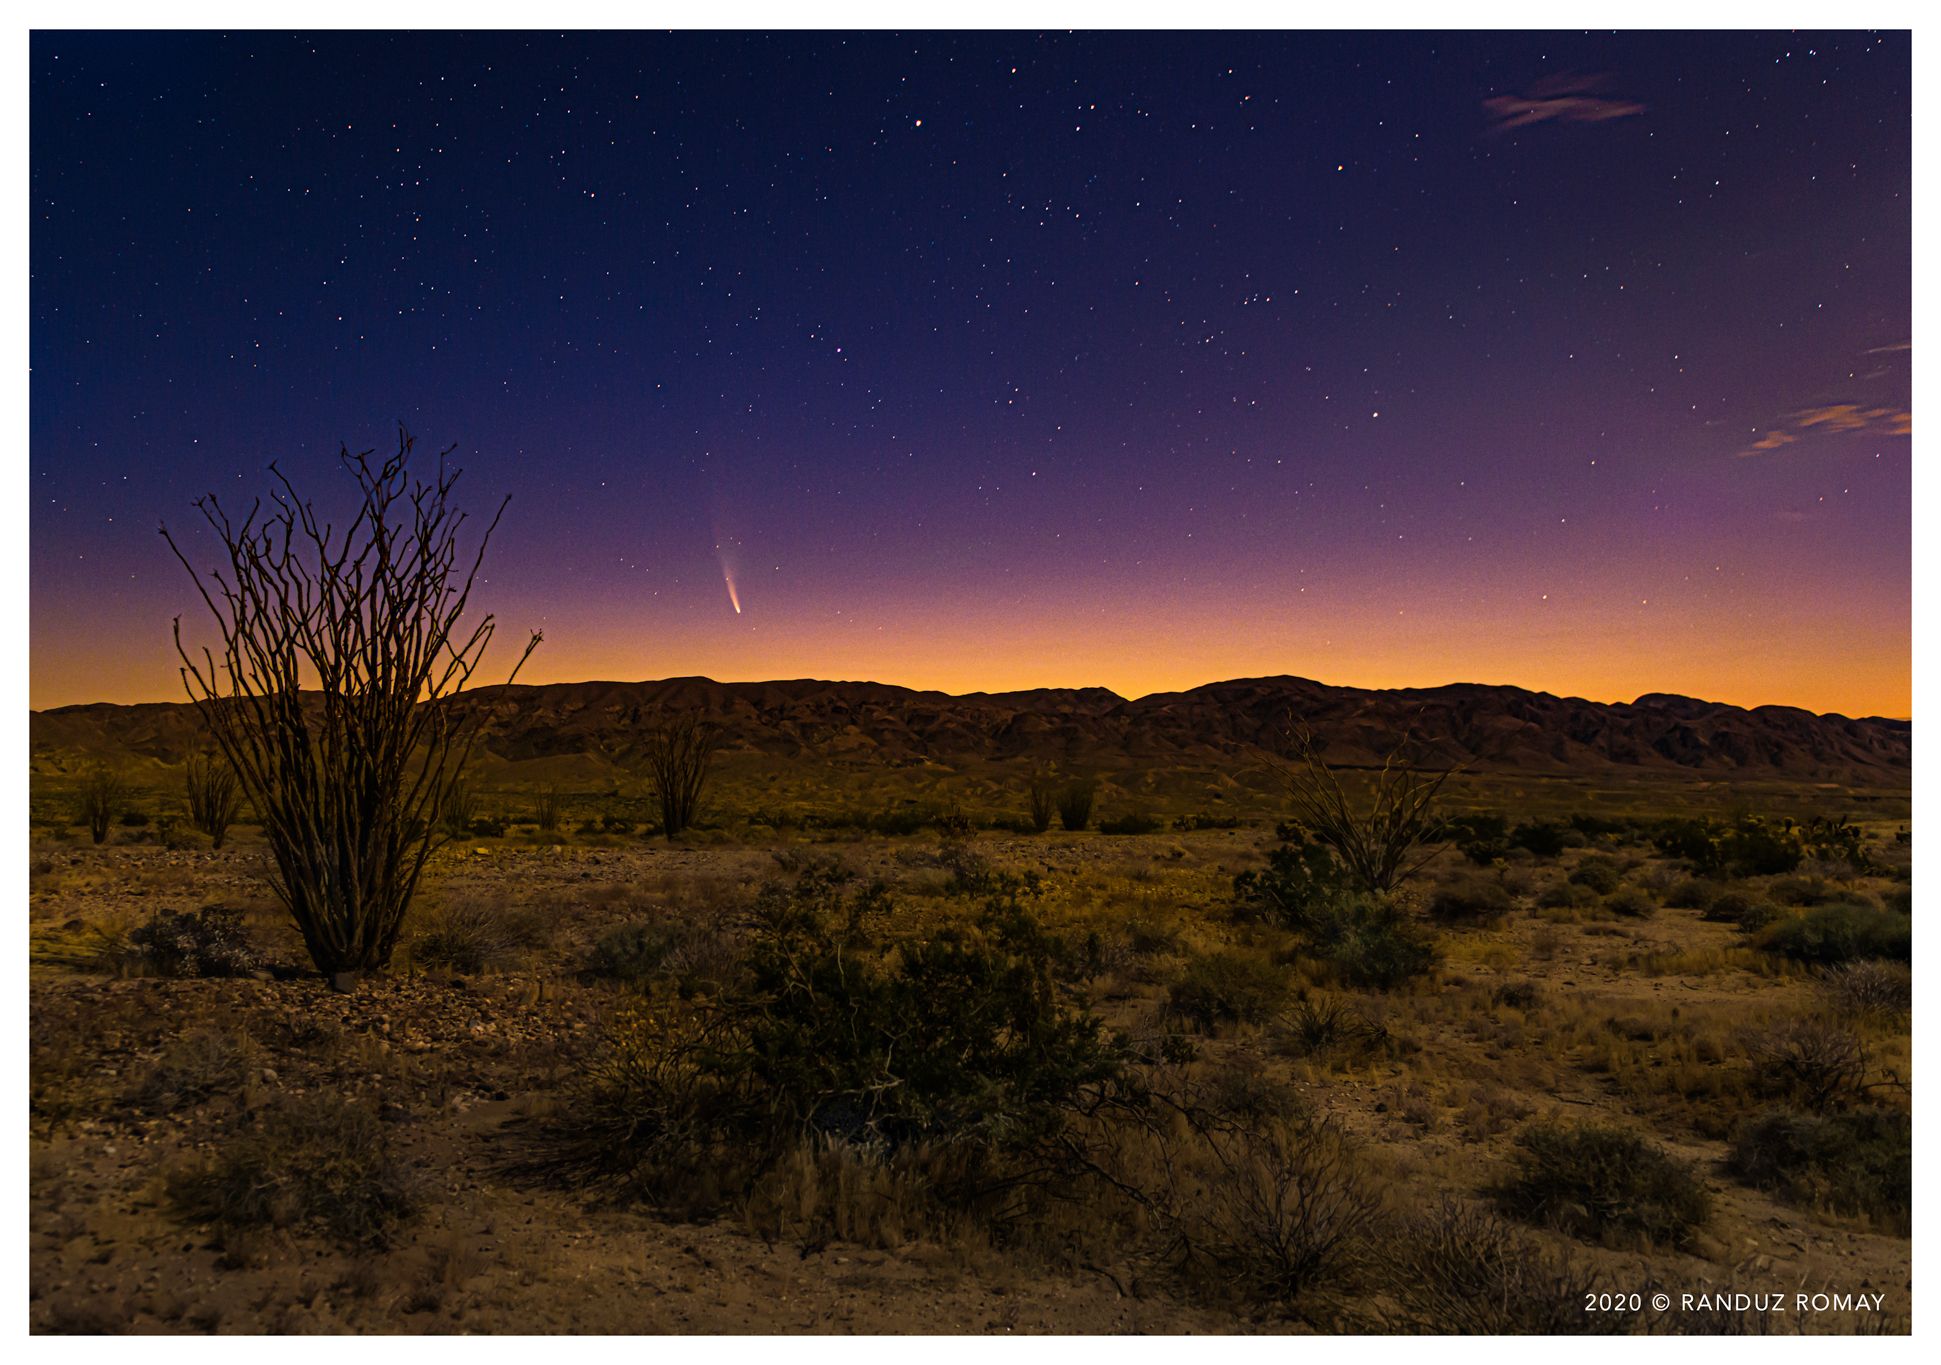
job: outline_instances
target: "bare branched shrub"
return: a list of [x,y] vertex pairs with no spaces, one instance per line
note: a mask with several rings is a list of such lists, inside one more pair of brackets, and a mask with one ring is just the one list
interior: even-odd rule
[[227,832],[240,810],[242,795],[235,771],[217,755],[203,754],[189,757],[183,769],[185,797],[191,821],[196,828],[211,839],[211,847],[221,849]]
[[[205,575],[164,527],[163,534],[194,582],[220,633],[220,654],[189,648],[177,617],[175,638],[184,685],[263,823],[274,866],[273,889],[291,914],[318,969],[339,986],[388,963],[426,860],[439,838],[437,821],[474,741],[485,711],[452,704],[473,677],[495,630],[490,614],[459,634],[487,543],[505,503],[487,527],[467,568],[457,538],[466,518],[451,501],[459,473],[441,458],[430,481],[415,478],[409,463],[413,438],[401,431],[394,456],[339,453],[361,505],[341,532],[272,465],[273,491],[237,522],[212,494],[196,502],[228,562]],[[540,641],[534,634],[519,657],[521,665]]]
[[476,790],[468,779],[460,775],[450,783],[438,814],[438,822],[447,839],[462,839],[472,832],[473,825],[478,813],[478,802]]
[[1406,733],[1386,757],[1375,777],[1365,811],[1350,795],[1336,769],[1323,760],[1312,734],[1303,728],[1286,733],[1283,752],[1269,757],[1286,784],[1296,821],[1333,850],[1356,883],[1364,890],[1385,894],[1419,872],[1442,851],[1436,802],[1442,786],[1457,769],[1430,770],[1417,765],[1410,756],[1410,737]]
[[1585,1296],[1605,1287],[1594,1269],[1564,1252],[1552,1252],[1502,1218],[1446,1197],[1435,1207],[1400,1224],[1384,1242],[1380,1258],[1387,1289],[1396,1306],[1381,1324],[1387,1330],[1414,1333],[1477,1335],[1552,1335],[1620,1332],[1626,1320],[1619,1314],[1585,1312]]
[[557,833],[560,827],[562,804],[562,792],[557,786],[548,786],[539,793],[535,814],[535,823],[539,832],[547,834]]
[[669,717],[647,732],[643,754],[650,782],[661,810],[664,835],[671,840],[690,827],[696,818],[715,754],[721,744],[720,730],[697,715],[683,714]]
[[1864,1096],[1869,1064],[1867,1046],[1858,1034],[1830,1020],[1809,1016],[1787,1020],[1753,1038],[1748,1045],[1748,1062],[1755,1087],[1770,1095],[1784,1098],[1815,1115],[1850,1106]]
[[1056,803],[1056,790],[1052,775],[1043,769],[1032,772],[1028,786],[1028,820],[1034,833],[1044,833],[1049,829],[1054,815]]
[[1059,791],[1056,802],[1061,825],[1067,831],[1083,831],[1090,823],[1096,792],[1096,780],[1084,778],[1069,783]]
[[448,901],[433,911],[411,941],[411,959],[420,965],[470,975],[504,966],[527,951],[544,945],[551,939],[551,926],[539,911],[494,898],[482,897]]
[[1832,968],[1821,977],[1820,986],[1837,1013],[1847,1017],[1873,1019],[1888,1023],[1896,1023],[1905,1019],[1911,1011],[1911,972],[1905,965],[1864,959]]
[[105,843],[114,819],[119,815],[127,797],[127,786],[120,773],[106,763],[96,763],[85,772],[76,796],[76,819],[89,829],[92,841],[96,844]]

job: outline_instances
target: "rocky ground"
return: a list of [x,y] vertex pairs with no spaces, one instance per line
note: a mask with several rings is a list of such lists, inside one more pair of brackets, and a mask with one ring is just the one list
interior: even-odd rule
[[[770,1238],[733,1219],[683,1224],[519,1179],[506,1169],[523,1135],[597,1043],[619,988],[583,973],[588,946],[606,929],[641,915],[706,913],[737,904],[776,869],[772,848],[666,848],[635,839],[551,846],[487,839],[441,854],[424,905],[494,902],[543,916],[543,931],[486,970],[460,973],[414,962],[408,946],[391,973],[339,995],[302,970],[301,950],[264,892],[262,849],[247,839],[220,852],[117,843],[103,848],[38,838],[32,852],[31,1322],[37,1331],[824,1332],[1225,1332],[1299,1327],[1299,1318],[1197,1302],[1127,1265],[1056,1269],[961,1240],[876,1246]],[[1448,934],[1433,986],[1360,1002],[1402,1046],[1336,1061],[1288,1060],[1269,1030],[1226,1030],[1205,1047],[1259,1059],[1360,1139],[1403,1212],[1449,1190],[1475,1196],[1502,1172],[1515,1131],[1531,1116],[1559,1113],[1648,1124],[1668,1150],[1703,1172],[1716,1212],[1688,1253],[1572,1248],[1619,1285],[1881,1294],[1880,1314],[1780,1313],[1775,1330],[1850,1330],[1905,1323],[1912,1292],[1909,1241],[1864,1223],[1786,1205],[1721,1174],[1725,1144],[1679,1108],[1708,1104],[1707,1039],[1809,1001],[1811,981],[1744,962],[1730,927],[1670,909],[1637,921],[1545,916],[1532,909],[1540,868],[1504,924]],[[299,1229],[233,1230],[186,1217],[170,1196],[170,1174],[235,1140],[273,1097],[320,1094],[371,1106],[400,1155],[423,1212],[385,1245],[354,1248]],[[1137,837],[975,838],[981,858],[1046,877],[1059,915],[1086,927],[1173,916],[1186,952],[1225,933],[1210,916],[1235,870],[1257,862],[1265,833],[1246,829]],[[122,978],[89,961],[99,932],[211,903],[240,907],[274,968],[243,979]],[[944,882],[936,838],[874,839],[839,850],[918,906],[934,903]],[[1164,1000],[1162,961],[1100,984],[1101,1009],[1119,1024],[1151,1018]]]

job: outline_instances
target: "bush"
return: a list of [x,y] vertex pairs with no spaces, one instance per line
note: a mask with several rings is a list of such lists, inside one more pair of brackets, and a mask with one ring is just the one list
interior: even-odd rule
[[1501,919],[1514,908],[1513,899],[1501,882],[1491,877],[1471,875],[1442,885],[1431,895],[1428,911],[1432,918],[1447,923],[1492,923]]
[[102,845],[107,839],[112,821],[120,811],[127,796],[127,784],[118,771],[103,763],[96,763],[85,772],[75,798],[75,815],[78,822],[87,826],[93,843]]
[[1537,821],[1518,825],[1509,836],[1510,847],[1525,849],[1540,858],[1558,858],[1567,846],[1568,827],[1558,823]]
[[930,1142],[950,1144],[965,1163],[964,1199],[982,1187],[973,1175],[994,1160],[1013,1156],[1043,1181],[1068,1168],[1070,1150],[1059,1141],[1088,1098],[1119,1080],[1124,1056],[1096,1018],[1067,1002],[1083,964],[1040,925],[1014,893],[992,898],[972,925],[946,927],[927,937],[889,939],[893,908],[881,884],[863,884],[834,862],[815,861],[790,881],[765,886],[752,907],[747,942],[729,987],[696,1005],[650,1007],[626,1015],[546,1131],[547,1144],[525,1168],[568,1184],[617,1186],[688,1213],[703,1213],[741,1192],[809,1135],[882,1146],[892,1153]]
[[1101,834],[1112,835],[1140,835],[1151,834],[1163,828],[1162,822],[1146,814],[1134,812],[1099,822],[1098,829]]
[[1694,909],[1704,912],[1703,917],[1707,919],[1731,920],[1731,916],[1714,915],[1710,912],[1724,891],[1717,882],[1702,878],[1686,877],[1673,884],[1666,894],[1665,905],[1672,908]]
[[242,793],[236,773],[225,758],[210,753],[190,757],[183,768],[183,788],[190,819],[195,828],[210,838],[212,849],[223,847],[229,827],[241,810]]
[[1907,1112],[1873,1109],[1817,1118],[1784,1110],[1769,1111],[1744,1125],[1736,1136],[1726,1165],[1744,1183],[1779,1195],[1790,1202],[1843,1215],[1867,1217],[1901,1235],[1906,1235],[1911,1211],[1911,1120]]
[[1056,794],[1050,774],[1041,771],[1033,773],[1027,786],[1027,820],[1031,832],[1042,834],[1049,829],[1056,805]]
[[1770,923],[1782,913],[1775,904],[1754,893],[1741,890],[1726,890],[1714,897],[1703,913],[1703,919],[1714,922],[1732,923],[1744,930],[1753,931]]
[[544,946],[550,939],[550,926],[539,912],[529,907],[510,905],[503,900],[485,898],[446,902],[436,910],[411,941],[412,957],[417,964],[465,975],[476,974],[504,966],[526,950]]
[[1289,985],[1286,971],[1259,955],[1222,951],[1192,956],[1169,991],[1169,1010],[1208,1032],[1224,1022],[1259,1024],[1270,1016],[1285,997]]
[[1756,941],[1761,949],[1810,965],[1831,966],[1871,958],[1911,963],[1911,919],[1905,915],[1846,904],[1817,907],[1799,916],[1778,919],[1763,928]]
[[1240,918],[1266,921],[1295,932],[1306,932],[1349,896],[1349,877],[1331,848],[1307,838],[1299,828],[1284,823],[1277,827],[1277,844],[1269,853],[1266,869],[1241,873],[1235,879],[1236,911]]
[[387,1131],[372,1109],[325,1094],[278,1096],[264,1108],[255,1127],[220,1146],[200,1162],[174,1172],[168,1181],[168,1195],[184,1217],[240,1228],[266,1227],[322,1230],[348,1246],[383,1247],[395,1226],[416,1212],[414,1184],[391,1148]]
[[1445,1196],[1433,1210],[1405,1221],[1385,1244],[1381,1260],[1396,1309],[1382,1324],[1385,1330],[1412,1333],[1479,1335],[1552,1335],[1620,1332],[1624,1320],[1617,1314],[1585,1312],[1585,1297],[1604,1288],[1599,1274],[1564,1253],[1551,1251],[1504,1220],[1484,1210],[1468,1208]]
[[1571,883],[1584,886],[1599,896],[1607,896],[1616,891],[1622,882],[1621,870],[1613,860],[1601,857],[1586,858],[1569,875],[1567,880]]
[[1096,791],[1096,783],[1089,778],[1067,784],[1058,794],[1057,805],[1061,826],[1068,831],[1083,831],[1090,822]]
[[142,973],[172,977],[229,977],[247,975],[261,969],[264,963],[243,928],[241,911],[210,905],[195,912],[163,912],[127,934],[124,965]]
[[1605,1245],[1643,1244],[1685,1248],[1710,1214],[1710,1196],[1690,1171],[1654,1144],[1623,1130],[1588,1124],[1577,1126],[1548,1123],[1531,1126],[1519,1138],[1518,1171],[1496,1194],[1501,1205],[1511,1215]]
[[1657,904],[1647,892],[1637,887],[1622,887],[1605,897],[1602,903],[1606,912],[1628,918],[1648,918],[1656,914]]
[[1831,968],[1820,979],[1821,988],[1837,1012],[1845,1017],[1870,1018],[1896,1024],[1911,1013],[1911,972],[1904,966],[1875,960],[1861,960]]
[[1869,1060],[1862,1040],[1851,1031],[1823,1019],[1804,1017],[1787,1021],[1753,1038],[1748,1048],[1748,1064],[1755,1090],[1784,1098],[1817,1114],[1854,1103],[1864,1092]]
[[469,827],[471,834],[478,837],[503,837],[508,827],[508,821],[502,816],[482,816],[472,820]]
[[1387,990],[1433,969],[1439,954],[1433,941],[1399,907],[1386,900],[1362,898],[1340,905],[1321,918],[1309,935],[1311,945],[1349,985]]
[[1596,903],[1597,895],[1590,888],[1571,881],[1565,881],[1551,885],[1538,895],[1537,902],[1538,908],[1551,909],[1582,909]]
[[1313,1056],[1339,1052],[1362,1054],[1380,1049],[1390,1041],[1390,1034],[1385,1026],[1337,997],[1311,997],[1299,1000],[1280,1017],[1276,1041],[1281,1051],[1294,1056]]
[[717,993],[733,982],[737,964],[735,945],[727,929],[719,922],[670,917],[629,922],[611,929],[597,940],[588,958],[587,968],[592,974],[613,979],[645,992],[664,982],[682,997]]
[[203,1027],[171,1041],[153,1067],[132,1088],[127,1098],[136,1108],[155,1113],[174,1113],[224,1093],[232,1093],[243,1086],[252,1056],[246,1035]]

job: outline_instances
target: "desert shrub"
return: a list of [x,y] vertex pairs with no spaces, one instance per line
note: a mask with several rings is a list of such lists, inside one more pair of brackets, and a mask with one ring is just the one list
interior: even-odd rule
[[1101,821],[1098,826],[1099,833],[1109,835],[1141,835],[1150,834],[1164,827],[1161,821],[1143,812],[1132,812]]
[[1276,1022],[1276,1042],[1284,1053],[1295,1056],[1316,1056],[1339,1053],[1358,1054],[1376,1051],[1388,1044],[1390,1037],[1387,1027],[1346,1001],[1334,996],[1311,996],[1299,1000],[1280,1015]]
[[263,967],[263,960],[244,930],[241,911],[210,905],[195,912],[162,912],[128,933],[125,942],[125,967],[141,974],[176,977],[231,977],[251,974]]
[[1513,1177],[1495,1192],[1505,1212],[1530,1222],[1553,1227],[1579,1238],[1609,1245],[1638,1244],[1686,1248],[1710,1214],[1710,1196],[1690,1170],[1652,1143],[1625,1130],[1589,1124],[1540,1123],[1525,1130],[1518,1140],[1518,1167]]
[[1665,905],[1672,908],[1694,909],[1704,912],[1703,918],[1729,920],[1731,916],[1716,916],[1710,912],[1723,893],[1723,888],[1716,882],[1704,878],[1684,877],[1673,883],[1666,893]]
[[1431,895],[1427,909],[1431,917],[1446,923],[1490,923],[1501,919],[1514,908],[1514,901],[1502,883],[1488,876],[1471,875],[1440,885]]
[[472,898],[447,901],[432,912],[411,940],[412,958],[420,965],[467,975],[481,973],[504,966],[526,951],[544,946],[551,938],[551,926],[540,911],[494,898]]
[[1758,894],[1743,890],[1725,890],[1716,895],[1704,909],[1702,917],[1708,921],[1730,923],[1749,931],[1763,927],[1781,914],[1778,907]]
[[1386,899],[1360,898],[1341,903],[1319,918],[1307,935],[1310,946],[1350,985],[1388,990],[1433,969],[1439,955],[1433,940],[1400,908]]
[[1070,782],[1061,789],[1056,799],[1061,826],[1068,831],[1083,831],[1090,822],[1096,791],[1096,782],[1089,778]]
[[100,844],[106,841],[113,821],[120,812],[127,797],[126,783],[118,771],[105,764],[95,764],[85,771],[75,798],[75,814],[77,822],[87,826],[93,843]]
[[1791,1202],[1844,1215],[1865,1216],[1905,1236],[1911,1209],[1911,1118],[1904,1110],[1869,1109],[1828,1116],[1813,1116],[1773,1109],[1746,1123],[1734,1138],[1727,1165],[1733,1175],[1751,1186],[1777,1194]]
[[900,1150],[925,1143],[950,1144],[961,1154],[967,1191],[992,1161],[1014,1157],[1047,1179],[1070,1157],[1059,1140],[1086,1099],[1119,1080],[1125,1060],[1098,1020],[1067,1000],[1083,968],[1076,954],[1046,931],[1015,893],[990,899],[975,920],[919,937],[889,938],[894,909],[882,885],[862,882],[834,862],[816,860],[757,894],[734,982],[714,996],[693,1004],[652,1004],[627,1013],[572,1090],[527,1170],[577,1185],[615,1185],[684,1213],[701,1213],[742,1191],[808,1134]]
[[1223,1023],[1259,1024],[1267,1019],[1284,999],[1289,985],[1287,971],[1258,954],[1230,951],[1219,951],[1192,956],[1169,989],[1169,1011],[1208,1032]]
[[1784,876],[1773,879],[1766,887],[1766,894],[1781,905],[1796,907],[1819,905],[1837,898],[1836,890],[1821,876]]
[[204,754],[190,757],[183,768],[183,789],[191,821],[198,830],[210,838],[212,849],[223,847],[228,829],[240,811],[242,794],[238,778],[226,759],[216,755]]
[[559,831],[563,806],[563,794],[557,786],[548,786],[541,790],[536,800],[534,821],[536,829],[543,834],[555,834]]
[[1621,887],[1604,898],[1602,905],[1606,912],[1628,918],[1648,918],[1655,914],[1658,906],[1648,892],[1638,887]]
[[1269,853],[1266,868],[1242,873],[1235,878],[1236,912],[1240,918],[1265,921],[1296,932],[1305,932],[1349,895],[1349,878],[1332,848],[1310,839],[1297,826],[1282,824],[1277,827],[1277,844]]
[[469,824],[470,833],[475,836],[496,838],[505,836],[509,822],[501,815],[488,815],[475,818]]
[[1616,891],[1622,882],[1622,872],[1614,860],[1603,857],[1591,857],[1584,860],[1567,876],[1569,882],[1586,887],[1598,895],[1607,896]]
[[644,992],[664,983],[683,998],[720,992],[733,980],[737,966],[737,950],[732,933],[720,917],[682,918],[670,917],[625,922],[601,935],[588,954],[587,969],[593,975],[615,980]]
[[1596,903],[1598,895],[1588,887],[1576,882],[1566,880],[1549,886],[1537,896],[1538,908],[1549,909],[1581,909]]
[[724,739],[719,727],[697,714],[677,713],[663,716],[645,732],[640,752],[661,816],[661,831],[669,841],[675,838],[696,822],[716,754]]
[[1538,982],[1526,980],[1515,982],[1506,982],[1494,988],[1491,994],[1492,1004],[1498,1007],[1511,1008],[1526,1012],[1536,1007],[1544,997]]
[[1903,885],[1889,888],[1882,897],[1884,907],[1889,911],[1903,915],[1911,915],[1912,903],[1911,885]]
[[144,811],[137,808],[124,811],[117,822],[122,827],[128,829],[146,829],[150,823],[150,816]]
[[1749,1075],[1756,1091],[1785,1099],[1816,1114],[1849,1106],[1863,1096],[1869,1065],[1866,1047],[1858,1035],[1836,1023],[1820,1018],[1809,1016],[1787,1020],[1753,1037],[1747,1045]]
[[1813,908],[1804,914],[1777,919],[1759,931],[1755,944],[1764,950],[1810,965],[1831,966],[1859,959],[1872,958],[1911,962],[1911,921],[1909,916],[1847,904],[1837,904]]
[[247,1034],[207,1027],[188,1032],[170,1043],[153,1066],[132,1086],[127,1099],[137,1108],[156,1113],[173,1112],[238,1089],[244,1084],[253,1055]]
[[1035,833],[1044,834],[1050,827],[1056,806],[1056,790],[1050,772],[1036,771],[1030,777],[1027,788],[1027,819],[1030,830]]
[[1875,1019],[1891,1023],[1905,1019],[1911,1011],[1911,973],[1906,966],[1875,960],[1860,960],[1835,967],[1825,972],[1819,979],[1821,989],[1837,1013],[1846,1017]]
[[204,1158],[172,1173],[167,1183],[169,1198],[185,1218],[246,1229],[266,1227],[321,1230],[349,1246],[385,1246],[395,1226],[412,1216],[417,1206],[413,1179],[392,1149],[386,1128],[371,1108],[327,1094],[279,1095],[263,1108],[254,1127],[218,1146]]
[[1568,828],[1555,822],[1535,821],[1518,825],[1509,835],[1510,847],[1524,849],[1540,858],[1557,858],[1563,853],[1567,845]]
[[1762,876],[1789,873],[1797,869],[1804,856],[1804,847],[1799,833],[1789,822],[1781,826],[1774,826],[1756,817],[1743,818],[1723,838],[1723,848],[1726,865],[1742,876]]
[[478,815],[478,803],[476,790],[470,781],[461,776],[452,781],[439,808],[438,823],[441,831],[448,839],[461,839],[473,831]]
[[1624,1325],[1620,1315],[1584,1311],[1585,1296],[1605,1287],[1596,1270],[1561,1251],[1552,1251],[1507,1221],[1485,1210],[1469,1207],[1445,1196],[1435,1207],[1394,1227],[1383,1243],[1380,1258],[1384,1284],[1394,1301],[1394,1310],[1381,1322],[1384,1330],[1429,1334],[1496,1335],[1553,1335],[1620,1332]]
[[1179,831],[1231,830],[1239,828],[1243,823],[1240,817],[1231,815],[1219,815],[1203,812],[1196,812],[1176,817],[1173,822],[1173,827]]
[[1330,1123],[1301,1118],[1204,1126],[1194,1143],[1181,1145],[1172,1156],[1172,1188],[1163,1212],[1177,1267],[1190,1286],[1211,1297],[1285,1307],[1314,1290],[1348,1279],[1365,1259],[1366,1236],[1380,1210],[1379,1193],[1344,1134]]
[[1351,796],[1338,770],[1324,760],[1312,735],[1303,728],[1287,735],[1286,751],[1273,756],[1299,823],[1334,851],[1354,887],[1366,893],[1387,895],[1419,873],[1442,852],[1444,825],[1437,805],[1440,790],[1456,769],[1428,767],[1417,759],[1410,734],[1404,733],[1368,780],[1366,801]]
[[1503,816],[1492,814],[1469,814],[1447,818],[1443,823],[1442,834],[1453,842],[1466,861],[1478,866],[1488,866],[1506,856],[1510,848],[1508,823]]

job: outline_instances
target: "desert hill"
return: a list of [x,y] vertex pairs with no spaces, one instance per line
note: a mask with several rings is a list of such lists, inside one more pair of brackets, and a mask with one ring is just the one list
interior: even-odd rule
[[[627,766],[656,717],[673,712],[697,712],[723,728],[730,748],[856,766],[1056,761],[1108,770],[1136,766],[1201,765],[1249,756],[1292,722],[1310,728],[1333,763],[1373,763],[1407,730],[1443,761],[1467,763],[1478,771],[1593,774],[1617,769],[1897,787],[1910,780],[1911,724],[1877,717],[1856,719],[1770,705],[1749,709],[1660,693],[1610,705],[1505,686],[1459,684],[1417,689],[1369,690],[1281,676],[1210,683],[1190,690],[1129,699],[1099,688],[956,695],[873,683],[806,680],[722,684],[699,676],[637,683],[591,682],[481,688],[459,704],[490,708],[482,738],[486,756],[510,764],[568,757]],[[29,715],[34,771],[57,774],[98,756],[169,765],[200,746],[200,723],[187,703],[76,705]]]

